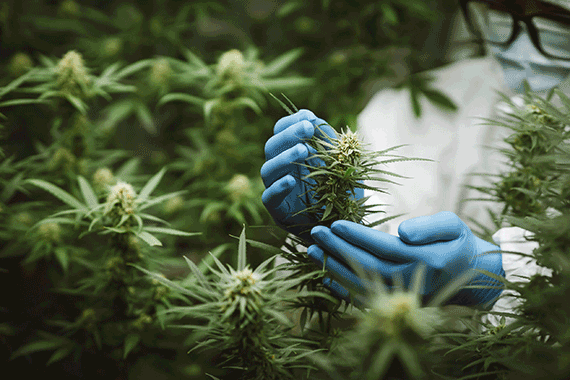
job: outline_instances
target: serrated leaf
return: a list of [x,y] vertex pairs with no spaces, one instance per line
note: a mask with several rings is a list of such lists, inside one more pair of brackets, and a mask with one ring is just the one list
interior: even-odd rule
[[276,75],[289,66],[303,54],[303,48],[296,48],[298,49],[293,49],[287,52],[276,58],[265,66],[263,73],[270,76]]
[[136,114],[139,121],[148,133],[153,134],[153,135],[157,133],[156,127],[151,114],[146,105],[140,102],[135,108]]
[[419,118],[421,115],[421,107],[419,99],[419,95],[418,91],[414,88],[412,87],[410,90],[410,99],[415,118]]
[[185,256],[183,256],[183,257],[187,263],[187,264],[194,275],[198,280],[202,286],[203,287],[209,290],[213,290],[206,278],[195,263],[190,260]]
[[244,225],[239,239],[238,256],[237,270],[240,271],[246,268],[246,242],[245,229],[245,225]]
[[128,177],[133,175],[136,171],[141,161],[139,157],[134,157],[123,164],[117,171],[115,176],[118,178],[126,179]]
[[69,355],[72,351],[72,347],[61,347],[53,353],[53,354],[50,358],[46,363],[46,366],[49,366],[51,364],[63,359],[64,358]]
[[74,197],[70,194],[58,187],[48,182],[42,180],[36,179],[29,179],[25,181],[43,189],[47,191],[68,205],[75,208],[80,210],[87,211],[87,207]]
[[327,205],[325,211],[321,220],[325,220],[331,213],[333,210],[333,205],[334,204],[330,203],[328,204]]
[[69,264],[69,259],[67,253],[65,249],[61,247],[57,247],[54,251],[54,254],[56,258],[65,272],[67,272]]
[[144,273],[148,275],[162,284],[170,288],[174,289],[183,294],[190,296],[195,297],[199,299],[204,300],[203,298],[199,298],[198,295],[185,288],[170,280],[161,275],[150,271],[137,265],[128,264],[136,268]]
[[143,231],[135,235],[138,237],[145,241],[145,242],[151,246],[162,246],[162,243],[154,236],[148,232],[144,231]]
[[132,350],[137,346],[141,339],[140,335],[136,334],[130,334],[125,338],[124,345],[124,352],[123,359],[125,359]]
[[90,209],[96,208],[98,205],[98,201],[97,197],[95,193],[85,178],[81,176],[78,176],[78,180],[82,194],[86,203]]
[[37,352],[51,350],[55,349],[61,346],[62,342],[59,340],[41,340],[24,345],[26,346],[21,347],[17,350],[11,355],[11,359],[30,354]]
[[147,59],[145,60],[139,61],[132,64],[124,68],[119,72],[115,75],[114,79],[117,81],[138,71],[145,68],[150,66],[154,63],[154,59]]
[[426,98],[439,107],[446,110],[456,111],[458,108],[456,104],[446,95],[439,90],[429,89],[423,89],[422,92]]
[[27,80],[36,73],[37,69],[32,69],[23,75],[14,80],[5,86],[4,87],[0,87],[0,98],[11,91],[15,89]]
[[385,2],[384,2],[380,4],[381,12],[382,10],[383,19],[389,23],[391,25],[396,25],[399,23],[396,11],[394,9],[389,3]]
[[305,307],[302,312],[300,316],[300,324],[301,332],[303,332],[307,321],[308,309],[309,308]]
[[205,100],[201,98],[187,94],[181,93],[171,93],[166,95],[161,98],[157,105],[160,106],[169,102],[176,101],[181,101],[187,103],[196,105],[203,108]]
[[37,99],[15,99],[13,100],[6,101],[0,103],[0,107],[4,107],[21,105],[36,104],[45,104],[49,102],[47,100]]
[[209,69],[205,62],[204,62],[196,55],[186,48],[184,48],[182,52],[182,54],[187,58],[188,62],[200,67],[201,68],[207,68]]
[[275,99],[285,111],[289,113],[289,115],[292,115],[294,112],[283,102],[274,95],[271,93],[268,94]]
[[144,230],[145,231],[157,233],[162,233],[171,235],[184,236],[194,236],[202,234],[199,232],[192,232],[194,233],[186,232],[169,228],[157,227],[145,227]]
[[80,99],[80,98],[70,94],[66,94],[65,97],[79,112],[83,114],[87,114],[87,104]]
[[140,192],[138,198],[139,200],[143,200],[147,199],[157,186],[166,171],[166,168],[163,168],[155,175],[150,179]]

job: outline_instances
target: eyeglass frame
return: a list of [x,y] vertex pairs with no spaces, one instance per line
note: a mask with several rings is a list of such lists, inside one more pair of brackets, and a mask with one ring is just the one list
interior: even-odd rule
[[[567,25],[570,31],[570,11],[552,4],[548,4],[537,0],[526,1],[527,7],[530,3],[531,12],[514,0],[507,1],[501,0],[459,0],[460,6],[468,26],[473,34],[481,38],[482,40],[492,44],[505,47],[510,45],[518,36],[521,30],[520,21],[524,22],[534,45],[540,53],[549,58],[561,60],[570,61],[570,57],[566,58],[557,57],[544,51],[541,45],[537,29],[532,22],[533,17],[540,17],[558,22]],[[490,41],[484,38],[482,33],[477,27],[471,23],[470,12],[468,8],[468,3],[483,3],[498,7],[498,9],[507,13],[512,17],[514,23],[512,28],[511,35],[505,42],[498,42]],[[561,11],[566,12],[566,14],[559,12]]]

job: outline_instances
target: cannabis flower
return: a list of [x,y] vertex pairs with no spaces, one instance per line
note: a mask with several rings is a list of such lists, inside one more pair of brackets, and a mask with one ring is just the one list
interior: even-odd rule
[[245,60],[243,55],[240,51],[236,49],[231,50],[226,52],[220,57],[216,70],[218,77],[230,77],[234,78],[239,76],[245,66]]
[[71,17],[76,17],[79,15],[80,11],[79,5],[74,1],[72,0],[65,0],[60,3],[60,5],[58,11],[62,16]]
[[172,75],[172,70],[170,64],[166,58],[160,58],[155,60],[155,61],[151,67],[149,78],[152,85],[158,88],[165,89],[169,82],[170,78]]
[[80,54],[73,50],[65,54],[65,55],[58,63],[55,69],[57,77],[57,85],[61,90],[62,92],[74,95],[85,94],[86,87],[89,82],[89,76],[81,54]]
[[10,60],[9,69],[10,74],[15,77],[19,77],[20,76],[29,70],[33,67],[33,62],[29,55],[25,53],[19,52],[14,55]]
[[395,291],[391,293],[378,294],[372,301],[370,310],[365,316],[362,323],[362,328],[371,331],[376,331],[387,337],[396,338],[402,334],[405,330],[410,330],[422,337],[426,338],[435,331],[435,328],[441,323],[442,317],[441,313],[438,308],[422,307],[419,295],[412,292]]
[[113,57],[117,55],[122,51],[123,47],[123,41],[121,38],[117,37],[110,37],[106,39],[105,39],[102,45],[102,54],[107,57]]
[[167,214],[172,214],[178,211],[184,207],[184,198],[181,196],[175,196],[175,197],[168,199],[165,203],[163,207],[164,212]]
[[221,306],[221,311],[223,314],[222,320],[226,320],[230,323],[238,324],[241,329],[249,323],[257,323],[258,321],[250,317],[256,315],[259,309],[263,304],[262,291],[264,282],[259,274],[254,272],[248,267],[240,271],[235,271],[230,267],[231,275],[223,280],[226,280],[222,286],[224,288]]
[[51,171],[62,168],[63,170],[67,171],[72,169],[76,162],[76,158],[74,154],[70,150],[66,148],[60,147],[54,153],[51,159],[47,165],[49,170]]
[[59,224],[54,222],[46,223],[41,224],[38,228],[38,234],[42,240],[52,243],[56,243],[60,241],[61,229]]
[[225,190],[228,194],[230,198],[233,202],[238,202],[246,198],[250,197],[252,191],[252,187],[251,182],[248,177],[242,174],[235,174],[232,178],[228,183],[225,188]]
[[336,149],[338,150],[338,159],[340,162],[344,162],[352,164],[357,164],[358,160],[361,156],[361,150],[360,152],[361,145],[360,141],[356,133],[352,132],[348,127],[339,137]]
[[114,176],[111,170],[107,167],[103,167],[96,170],[96,171],[93,175],[93,182],[98,191],[102,191],[107,189],[115,180]]
[[113,212],[121,216],[134,213],[135,207],[136,194],[132,186],[133,185],[121,181],[111,188],[106,202],[105,209],[105,214]]

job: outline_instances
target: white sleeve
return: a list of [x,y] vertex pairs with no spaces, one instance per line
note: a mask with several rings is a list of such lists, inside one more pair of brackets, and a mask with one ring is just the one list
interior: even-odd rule
[[[534,274],[551,275],[552,271],[548,268],[542,267],[537,264],[535,259],[507,252],[502,252],[502,262],[505,273],[505,277],[508,281],[515,282],[528,282]],[[507,228],[502,228],[493,235],[493,241],[499,246],[502,251],[507,251],[518,252],[531,255],[538,246],[537,242],[527,240],[532,237],[532,233],[519,227],[509,227]],[[521,304],[520,300],[517,298],[518,292],[511,290],[504,290],[499,298],[494,305],[491,311],[513,313],[515,307]],[[488,314],[483,318],[495,325],[499,325],[500,316],[497,316]],[[512,318],[506,318],[507,324],[515,320]]]

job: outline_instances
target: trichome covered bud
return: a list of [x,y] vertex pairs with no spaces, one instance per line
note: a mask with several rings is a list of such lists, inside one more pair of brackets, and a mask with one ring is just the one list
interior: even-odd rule
[[74,95],[84,94],[86,87],[89,82],[89,76],[81,54],[80,54],[73,50],[65,54],[63,58],[58,63],[55,69],[57,76],[57,86],[62,91]]

